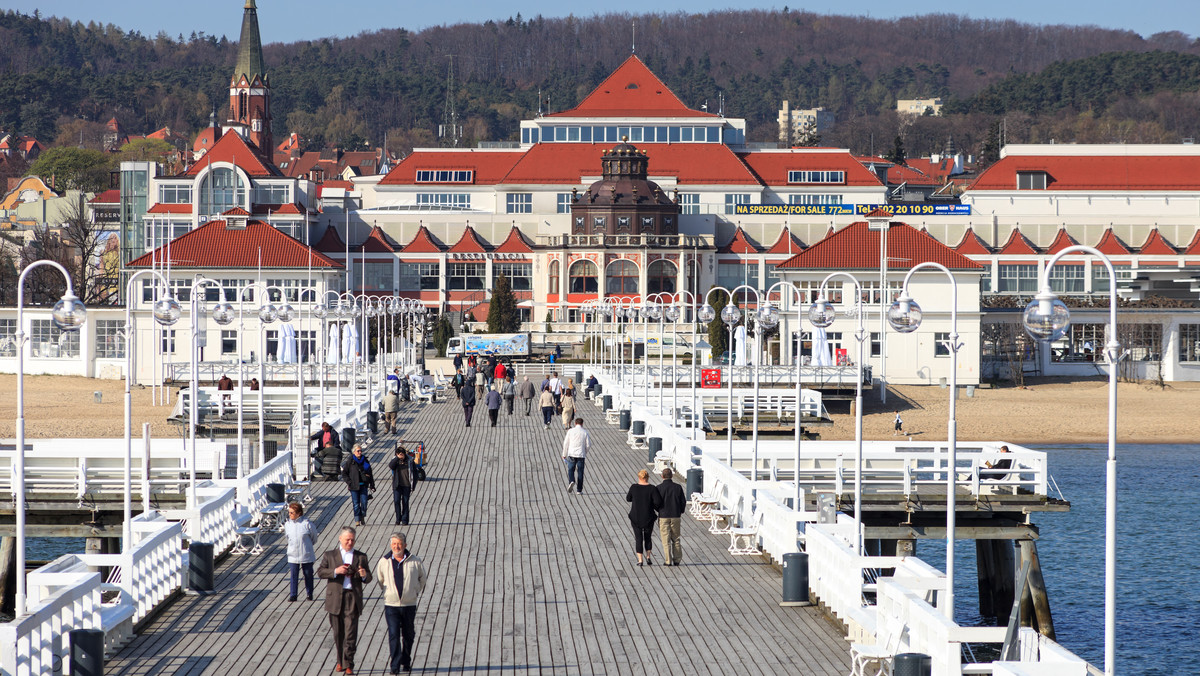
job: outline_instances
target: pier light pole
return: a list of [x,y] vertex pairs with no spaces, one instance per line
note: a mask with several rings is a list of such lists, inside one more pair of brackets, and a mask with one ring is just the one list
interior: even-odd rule
[[1088,246],[1074,245],[1061,250],[1048,261],[1041,275],[1041,291],[1024,311],[1023,322],[1028,333],[1037,340],[1046,341],[1056,340],[1065,334],[1069,326],[1069,309],[1052,291],[1048,283],[1051,269],[1063,256],[1073,253],[1087,254],[1098,258],[1106,267],[1109,277],[1109,315],[1108,336],[1104,353],[1109,375],[1108,400],[1108,451],[1106,467],[1105,550],[1104,671],[1107,676],[1115,673],[1116,539],[1117,482],[1116,467],[1117,381],[1117,366],[1125,356],[1117,339],[1117,292],[1115,271],[1109,258],[1096,249]]
[[[318,301],[312,309],[312,313],[319,321],[320,330],[317,332],[318,350],[320,365],[319,383],[320,395],[320,416],[324,422],[327,412],[325,395],[326,391],[325,383],[327,370],[328,350],[328,327],[327,319],[332,315],[336,318],[338,292],[331,290],[327,290],[320,296]],[[328,299],[332,293],[335,302],[329,303]]]
[[[659,369],[659,380],[657,384],[658,394],[658,409],[659,415],[663,414],[664,379],[665,375],[663,340],[664,340],[664,321],[669,301],[667,294],[655,293],[648,298],[653,301],[648,319],[657,322],[659,327],[657,344],[659,355],[658,365]],[[644,350],[644,355],[647,368],[649,368],[648,339],[645,343],[647,350]],[[647,399],[650,394],[647,389]]]
[[862,372],[864,357],[864,346],[867,335],[864,324],[863,301],[863,290],[861,284],[854,276],[844,272],[835,272],[828,275],[821,283],[818,299],[814,302],[809,310],[809,320],[815,327],[828,328],[833,324],[837,314],[836,308],[827,299],[826,289],[831,279],[839,277],[849,280],[854,286],[856,300],[854,313],[857,317],[857,326],[855,336],[858,343],[858,354],[856,360],[855,435],[856,448],[855,465],[855,499],[854,517],[856,537],[855,550],[858,555],[863,553],[862,520],[862,474],[863,470],[862,393]]
[[[266,327],[276,321],[283,323],[289,322],[295,313],[294,308],[287,302],[282,289],[276,285],[269,286],[263,285],[264,303],[258,310],[260,347],[259,364],[259,372],[260,376],[257,407],[258,413],[258,460],[260,468],[266,462],[265,453],[265,396],[267,379],[266,374]],[[275,306],[270,299],[270,294],[272,290],[279,292],[282,306]],[[278,335],[277,341],[282,341],[282,335]]]
[[644,297],[642,306],[640,311],[643,325],[643,353],[642,366],[644,373],[643,380],[645,389],[643,399],[644,405],[649,409],[649,394],[651,382],[650,364],[648,352],[650,323],[657,320],[661,315],[657,304],[648,298]]
[[[756,301],[755,320],[755,327],[756,351],[754,365],[754,400],[752,442],[753,456],[753,473],[751,478],[752,482],[756,482],[758,474],[758,421],[761,362],[763,358],[762,333],[778,325],[780,318],[779,309],[768,302]],[[799,409],[799,399],[797,403]]]
[[25,431],[24,408],[24,346],[28,338],[24,330],[23,317],[23,289],[28,275],[36,268],[47,265],[56,269],[65,277],[66,291],[52,309],[51,314],[54,325],[63,331],[76,331],[86,322],[86,308],[73,293],[72,282],[68,271],[59,263],[47,260],[39,260],[28,265],[18,278],[17,293],[15,346],[17,354],[17,403],[15,427],[16,431],[16,464],[14,468],[15,497],[16,567],[15,618],[25,615],[26,606],[25,493]]
[[[663,307],[664,318],[671,323],[673,340],[672,353],[672,375],[671,379],[672,389],[672,410],[670,419],[674,427],[678,409],[677,383],[678,367],[677,369],[678,321],[682,314],[681,307],[676,299],[672,299],[677,301]],[[660,400],[660,410],[662,405]]]
[[[801,486],[799,473],[803,437],[802,426],[803,405],[802,400],[802,360],[798,348],[793,356],[795,368],[796,388],[795,392],[796,400],[795,459],[795,489],[793,509],[798,512],[803,510],[802,497],[803,490]],[[786,290],[790,293],[790,299],[796,313],[796,328],[798,332],[803,326],[802,318],[804,310],[803,301],[804,293],[793,284],[789,282],[778,282],[768,289],[766,295],[768,299],[778,286],[781,296],[779,303],[783,304],[782,292]],[[799,347],[799,339],[796,346]]]
[[[189,489],[187,500],[189,507],[196,507],[196,466],[197,462],[196,441],[196,432],[198,413],[199,383],[199,365],[198,361],[199,343],[199,321],[204,303],[198,297],[201,288],[206,285],[212,285],[220,289],[220,284],[214,280],[202,277],[195,280],[190,287],[189,299],[191,328],[189,402],[189,447],[190,451],[189,468]],[[168,325],[160,319],[160,314],[166,313],[159,308],[165,301],[161,300],[154,304],[155,319],[161,324]],[[131,420],[126,420],[126,436],[127,446],[131,446]],[[224,325],[233,320],[231,312],[223,322],[217,322]],[[131,303],[127,303],[127,326],[129,321],[128,312]],[[179,312],[178,303],[175,303],[175,312]],[[125,298],[132,298],[132,291]],[[128,366],[132,369],[132,360]]]
[[922,310],[908,292],[909,283],[914,273],[927,269],[942,271],[949,280],[952,292],[951,303],[951,322],[949,340],[946,344],[952,355],[949,383],[949,417],[947,430],[948,442],[948,455],[946,471],[947,502],[946,513],[947,542],[946,547],[946,591],[943,613],[953,622],[954,612],[954,552],[956,511],[956,445],[957,441],[956,424],[956,399],[958,350],[962,347],[957,330],[957,282],[949,269],[939,263],[923,262],[910,269],[904,279],[900,296],[891,304],[886,321],[899,333],[911,333],[919,327],[922,321]]
[[[304,288],[297,294],[298,316],[302,329],[297,344],[298,402],[297,413],[300,417],[307,454],[308,450],[308,438],[311,433],[311,416],[307,413],[305,392],[306,388],[306,380],[304,372],[304,357],[300,348],[303,335],[305,303],[305,294],[309,295],[307,313],[309,321],[307,325],[311,327],[313,318],[318,309],[324,310],[324,306],[317,302],[317,291],[312,288]],[[313,352],[309,350],[308,358],[311,362]],[[311,457],[310,460],[310,468],[306,475],[311,475]],[[320,355],[320,347],[315,351]],[[317,338],[318,343],[321,338]]]
[[152,303],[152,313],[156,322],[164,327],[175,324],[181,316],[181,310],[178,303],[170,293],[170,286],[164,275],[154,270],[148,269],[134,272],[127,281],[124,348],[125,356],[124,429],[125,452],[124,469],[124,504],[122,536],[122,552],[128,552],[131,546],[132,490],[132,405],[131,382],[134,377],[134,327],[132,313],[132,304],[134,282],[137,278],[151,274],[167,293],[166,297]]

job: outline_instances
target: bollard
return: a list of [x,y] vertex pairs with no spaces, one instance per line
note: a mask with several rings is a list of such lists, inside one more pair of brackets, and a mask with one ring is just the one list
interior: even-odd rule
[[607,412],[609,410],[613,408],[612,401],[612,395],[603,395],[602,400],[602,405],[601,407],[603,412]]
[[654,463],[655,461],[656,454],[662,450],[662,439],[659,437],[648,437],[647,441],[648,445],[648,463]]
[[356,442],[356,429],[352,427],[345,427],[342,431],[340,439],[341,441],[342,452],[350,454]]
[[703,479],[704,475],[703,470],[698,467],[692,467],[687,470],[686,479],[686,493],[690,501],[692,494],[703,494]]
[[619,416],[619,431],[629,431],[631,423],[631,410],[625,409],[620,411]]
[[102,391],[94,391],[93,396],[94,394],[94,403],[98,404],[102,404]]
[[930,656],[918,653],[901,653],[894,656],[892,672],[893,676],[931,676],[932,670],[931,660]]
[[96,629],[76,629],[69,631],[70,651],[69,661],[71,674],[75,676],[102,676],[104,663],[104,631]]
[[808,560],[807,554],[802,552],[784,553],[782,559],[782,598],[780,606],[785,607],[798,607],[811,605],[809,598]]
[[645,420],[632,420],[632,427],[631,431],[634,436],[645,436]]
[[379,415],[378,411],[372,410],[367,411],[367,426],[371,435],[378,435],[378,423]]
[[215,588],[214,545],[209,543],[194,541],[189,544],[188,550],[189,554],[189,590],[197,592],[212,592]]
[[269,503],[284,503],[286,494],[284,484],[280,483],[268,483],[266,486],[266,498]]

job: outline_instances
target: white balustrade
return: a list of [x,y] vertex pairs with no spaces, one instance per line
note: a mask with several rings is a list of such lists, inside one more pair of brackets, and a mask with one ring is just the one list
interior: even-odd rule
[[223,553],[233,545],[235,538],[235,514],[237,492],[236,488],[218,486],[208,480],[197,484],[196,507],[186,509],[166,510],[162,512],[166,519],[184,522],[188,539],[193,542],[213,543],[215,556]]
[[0,673],[16,676],[33,676],[60,672],[70,650],[68,632],[73,629],[97,629],[101,627],[101,579],[99,573],[72,566],[75,560],[69,555],[51,562],[37,571],[29,573],[27,579],[28,601],[26,614],[0,626]]

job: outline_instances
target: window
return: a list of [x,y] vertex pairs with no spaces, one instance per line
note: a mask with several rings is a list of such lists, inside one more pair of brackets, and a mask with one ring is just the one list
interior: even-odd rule
[[16,356],[16,343],[15,339],[16,327],[16,319],[0,319],[0,356],[11,357]]
[[265,338],[265,361],[273,361],[278,353],[279,337],[279,330],[267,330]]
[[1179,333],[1180,343],[1179,361],[1182,363],[1189,363],[1200,362],[1200,324],[1181,324]]
[[669,260],[657,260],[650,264],[647,271],[647,291],[652,294],[659,293],[675,294],[677,286],[677,267]]
[[[1094,265],[1092,269],[1093,277],[1093,293],[1109,293],[1109,277],[1107,267],[1102,265]],[[1132,279],[1133,273],[1130,265],[1113,265],[1118,281]]]
[[1060,264],[1050,269],[1049,283],[1053,292],[1063,294],[1071,294],[1084,293],[1084,275],[1085,269],[1083,265]]
[[[301,293],[303,293],[303,302],[313,303],[318,302],[319,298],[316,292],[316,281],[304,279],[266,279],[266,285],[278,287],[283,291],[287,303],[301,303]],[[269,293],[270,301],[275,302],[283,302],[279,291],[271,289]],[[312,289],[312,291],[305,290]]]
[[548,268],[548,293],[557,295],[559,293],[560,271],[560,265],[558,261],[550,261]]
[[[797,281],[792,284],[801,291],[801,297],[804,305],[808,305],[815,302],[820,294],[821,281],[810,280],[812,281]],[[826,300],[836,305],[842,303],[843,299],[843,292],[841,282],[834,280],[826,285],[825,292]]]
[[756,289],[758,288],[758,262],[739,263],[735,262],[719,262],[717,266],[717,277],[716,284],[730,290],[744,284]]
[[317,345],[316,341],[317,331],[311,330],[306,330],[302,331],[297,331],[297,343],[298,357],[305,362],[310,361],[316,353],[317,349]]
[[289,185],[274,185],[268,184],[264,185],[260,185],[255,186],[254,195],[254,202],[258,204],[262,204],[279,205],[291,203],[291,191]]
[[638,294],[639,270],[636,264],[628,260],[616,260],[607,267],[606,274],[606,294]]
[[399,263],[400,275],[398,287],[398,291],[438,290],[440,287],[440,267],[438,262],[430,263]]
[[252,282],[248,279],[220,279],[222,290],[222,300],[226,302],[235,303],[239,303],[239,295],[242,295],[242,300],[249,302],[254,302],[255,290],[253,287],[246,289],[245,294],[240,294],[241,289],[249,287]]
[[700,195],[697,193],[680,193],[678,196],[678,203],[681,209],[681,214],[700,214]]
[[799,170],[788,170],[788,183],[798,184],[799,183],[812,183],[845,184],[845,171]]
[[572,193],[557,193],[556,199],[557,203],[557,208],[556,213],[562,214],[567,213],[571,213],[572,197]]
[[191,184],[181,185],[164,184],[159,186],[159,195],[158,202],[170,204],[190,204],[192,201],[192,188]]
[[237,339],[237,330],[221,330],[221,355],[227,355],[236,354],[238,350]]
[[1008,265],[1000,264],[999,269],[999,285],[998,292],[1003,293],[1037,293],[1037,265]]
[[950,334],[947,332],[934,332],[934,357],[950,357],[951,351],[948,345],[950,338]]
[[1046,173],[1042,171],[1017,171],[1017,190],[1046,190],[1048,182]]
[[61,330],[50,320],[35,320],[31,322],[30,340],[31,357],[52,358],[74,358],[79,356],[80,348],[80,330],[65,332]]
[[473,183],[473,170],[416,170],[416,183]]
[[1138,324],[1118,324],[1118,340],[1124,348],[1129,349],[1129,360],[1134,361],[1160,361],[1162,349],[1162,328],[1161,324],[1140,323]]
[[167,219],[146,218],[143,222],[145,233],[146,250],[150,250],[162,246],[167,242],[182,236],[190,230],[190,223],[186,221],[174,221]]
[[448,268],[448,289],[453,290],[480,290],[485,288],[484,281],[486,277],[486,263],[449,263]]
[[587,260],[578,260],[571,265],[568,272],[569,280],[569,293],[598,293],[598,273],[596,264]]
[[362,272],[365,278],[364,285],[365,290],[372,291],[393,291],[393,263],[390,261],[383,262],[373,261],[368,261],[364,263]]
[[984,269],[979,279],[979,289],[981,293],[991,293],[992,289],[992,267],[990,263],[983,263]]
[[508,193],[506,196],[506,213],[532,213],[532,193]]
[[870,332],[870,338],[869,355],[872,357],[879,357],[882,353],[882,345],[881,334],[878,332]]
[[175,350],[175,343],[176,331],[173,329],[161,329],[160,327],[161,347],[162,354],[174,354]]
[[[872,305],[877,306],[881,303],[880,292],[880,286],[878,281],[869,282],[860,282],[863,290],[863,301],[864,305]],[[887,285],[888,293],[887,302],[892,302],[899,296],[902,286],[902,282],[896,281],[889,281]]]
[[[161,282],[156,278],[142,280],[142,302],[149,303],[160,298],[165,298],[172,293],[162,286]],[[175,299],[182,304],[190,301],[193,280],[189,278],[173,278],[168,280]]]
[[751,201],[751,195],[747,193],[733,193],[725,195],[725,214],[734,214],[736,205],[747,204]]
[[499,277],[500,273],[506,277],[513,291],[532,291],[532,263],[525,263],[497,262],[493,264],[493,271],[494,279]]
[[95,328],[95,344],[96,358],[101,359],[125,358],[124,320],[105,319],[96,321]]
[[789,204],[796,205],[838,205],[842,204],[842,194],[794,194],[789,196]]
[[214,169],[202,181],[199,187],[201,204],[200,209],[200,214],[210,216],[217,215],[235,207],[246,207],[246,186],[240,174],[232,168],[219,167]]
[[470,209],[470,196],[466,193],[418,193],[416,196],[416,204],[421,207],[456,209]]

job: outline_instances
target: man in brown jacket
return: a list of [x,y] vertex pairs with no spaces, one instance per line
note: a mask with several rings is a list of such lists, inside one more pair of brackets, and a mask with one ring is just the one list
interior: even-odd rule
[[325,596],[325,609],[329,616],[336,646],[338,663],[335,670],[352,676],[357,641],[358,619],[363,609],[363,585],[372,581],[369,558],[364,552],[354,549],[356,531],[350,527],[343,527],[338,535],[339,547],[324,552],[316,576],[328,580]]

